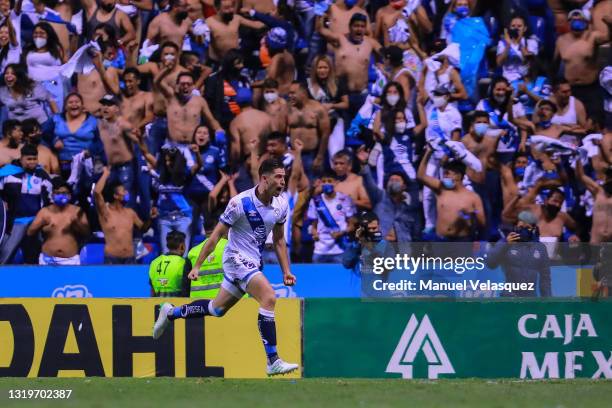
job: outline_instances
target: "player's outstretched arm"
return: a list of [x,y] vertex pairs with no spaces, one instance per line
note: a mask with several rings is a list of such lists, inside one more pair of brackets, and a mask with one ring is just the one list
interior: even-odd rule
[[293,286],[296,282],[295,276],[291,274],[289,261],[287,247],[284,234],[284,223],[276,224],[273,229],[273,243],[274,247],[281,269],[283,273],[283,278],[285,285],[289,286]]
[[229,228],[225,223],[219,222],[202,248],[198,257],[191,271],[188,276],[191,280],[197,279],[199,271],[205,259],[212,253],[216,246],[220,238],[227,235]]

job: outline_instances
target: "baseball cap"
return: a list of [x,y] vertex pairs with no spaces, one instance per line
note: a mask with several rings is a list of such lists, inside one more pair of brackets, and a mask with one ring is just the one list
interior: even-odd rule
[[119,105],[120,103],[119,99],[114,95],[110,94],[107,94],[100,99],[99,102],[102,105],[110,106],[111,105]]

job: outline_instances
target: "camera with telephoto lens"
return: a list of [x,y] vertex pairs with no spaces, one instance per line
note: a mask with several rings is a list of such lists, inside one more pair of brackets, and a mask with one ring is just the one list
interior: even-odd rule
[[359,221],[359,227],[362,230],[361,237],[363,239],[367,242],[380,242],[382,239],[382,235],[381,231],[377,227],[377,230],[372,232],[369,230],[368,225],[374,221],[378,221],[378,217],[374,213],[365,211],[360,214]]

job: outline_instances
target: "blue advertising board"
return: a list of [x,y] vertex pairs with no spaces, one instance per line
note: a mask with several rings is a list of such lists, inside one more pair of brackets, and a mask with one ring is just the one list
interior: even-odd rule
[[[0,266],[0,297],[150,297],[150,291],[148,280],[148,265],[120,266],[99,266]],[[291,269],[297,280],[295,287],[288,287],[283,284],[281,271],[278,265],[271,264],[265,266],[264,272],[272,284],[278,297],[325,298],[357,298],[361,296],[361,280],[359,276],[339,265],[333,264],[292,264]],[[576,297],[576,269],[571,267],[552,267],[553,284],[552,291],[554,297]],[[498,279],[503,281],[503,274],[497,272]]]

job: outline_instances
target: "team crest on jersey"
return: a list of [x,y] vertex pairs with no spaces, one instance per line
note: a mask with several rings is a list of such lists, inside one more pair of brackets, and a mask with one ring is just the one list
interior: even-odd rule
[[250,210],[248,213],[249,216],[253,217],[257,215],[257,211],[255,210]]

